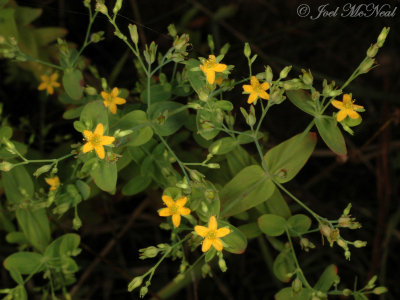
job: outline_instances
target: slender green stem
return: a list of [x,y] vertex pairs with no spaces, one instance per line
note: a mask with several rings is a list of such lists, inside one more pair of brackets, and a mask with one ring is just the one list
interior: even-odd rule
[[24,165],[32,163],[49,163],[56,164],[60,161],[65,159],[74,155],[75,154],[69,154],[62,157],[55,159],[51,159],[33,160],[29,160],[24,157],[21,154],[20,157],[25,161],[15,164],[14,163],[14,167],[21,165]]
[[294,247],[292,242],[291,237],[287,228],[285,230],[287,235],[291,250],[290,248],[290,251],[291,253],[296,266],[296,273],[299,274],[303,282],[307,288],[312,289],[311,285],[308,282],[300,266],[295,253]]
[[151,78],[151,64],[148,64],[147,75],[147,112],[149,112],[150,111],[151,103],[150,86]]
[[188,182],[189,183],[191,182],[189,177],[185,169],[184,163],[179,159],[175,153],[170,147],[163,137],[161,135],[157,134],[160,139],[165,146],[169,151],[171,154],[175,159],[179,165],[182,171]]
[[44,61],[31,56],[26,54],[21,51],[19,52],[28,60],[36,62],[49,67],[62,71],[64,71],[64,69],[60,66]]

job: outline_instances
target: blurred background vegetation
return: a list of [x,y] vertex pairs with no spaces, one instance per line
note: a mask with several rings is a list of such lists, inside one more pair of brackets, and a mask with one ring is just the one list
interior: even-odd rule
[[[243,54],[243,43],[248,41],[259,56],[254,66],[254,73],[264,71],[264,66],[270,65],[277,74],[285,65],[293,65],[292,76],[296,77],[302,68],[311,70],[316,81],[335,80],[339,85],[345,81],[365,56],[365,52],[384,26],[392,27],[386,42],[377,57],[378,67],[350,84],[345,92],[352,92],[358,104],[366,108],[361,125],[356,128],[354,136],[345,134],[349,152],[348,157],[337,157],[320,142],[307,167],[287,187],[291,191],[321,215],[335,220],[350,201],[353,205],[352,213],[363,225],[362,229],[344,233],[349,240],[361,239],[369,242],[366,248],[352,250],[351,262],[346,262],[340,249],[330,249],[328,245],[322,245],[318,233],[313,236],[317,248],[308,253],[298,251],[302,267],[312,280],[329,264],[336,263],[343,283],[351,288],[355,280],[362,286],[374,274],[379,274],[380,284],[389,287],[389,293],[379,297],[387,300],[400,298],[400,278],[399,233],[400,210],[399,206],[400,130],[398,126],[400,118],[400,1],[382,1],[397,9],[394,17],[345,18],[340,16],[313,20],[299,17],[296,12],[299,5],[307,1],[251,0],[224,1],[176,0],[125,0],[117,22],[128,32],[127,27],[129,23],[137,23],[141,41],[156,41],[161,51],[167,49],[172,41],[167,34],[167,26],[173,22],[180,32],[190,33],[193,57],[208,56],[207,34],[213,34],[217,51],[226,43],[232,45],[223,62],[236,65],[230,78],[242,79],[248,76],[247,62]],[[160,191],[152,190],[145,199],[143,195],[127,198],[118,193],[114,195],[101,194],[80,206],[83,225],[81,231],[83,253],[77,258],[81,268],[72,299],[136,299],[139,295],[126,293],[127,281],[144,272],[153,261],[139,261],[137,249],[167,241],[169,234],[157,228],[161,220],[155,212],[159,205]],[[45,111],[37,89],[38,81],[30,74],[4,60],[0,60],[0,98],[4,105],[3,109],[20,138],[26,142],[31,136],[31,147],[51,154],[62,140],[73,142],[81,138],[68,121],[61,118],[65,107],[54,98],[47,99]],[[224,274],[215,268],[214,277],[190,284],[172,299],[272,299],[274,294],[281,286],[269,270],[270,260],[276,253],[261,239],[251,240],[244,255],[228,256],[228,271]],[[113,28],[102,15],[93,26],[94,31],[105,30],[106,41],[90,46],[84,54],[92,65],[97,66],[101,76],[113,80],[113,85],[133,90],[138,77],[132,62],[133,57],[119,39],[113,36]],[[43,15],[32,24],[37,27],[58,26],[67,29],[66,40],[80,46],[83,41],[88,19],[87,12],[81,1],[53,0],[32,1],[15,1],[20,5],[43,8]],[[274,107],[265,122],[264,131],[268,132],[271,146],[303,130],[311,119],[286,100],[282,105]],[[178,265],[173,262],[163,264],[153,281],[149,292],[152,296],[176,275]],[[237,126],[244,128],[239,111],[239,106],[248,107],[239,87],[228,95],[236,108]],[[3,269],[0,275],[0,288],[9,287],[12,281]],[[71,221],[67,219],[53,221],[61,231],[69,230]],[[318,7],[327,1],[308,1],[312,15],[316,16]],[[13,251],[10,246],[1,242],[0,256],[5,257]],[[346,2],[331,2],[327,8],[342,7]],[[87,72],[85,81],[94,85],[92,76]],[[127,101],[133,101],[140,96],[133,93]],[[197,146],[187,143],[188,150]],[[294,210],[298,209],[287,199]]]

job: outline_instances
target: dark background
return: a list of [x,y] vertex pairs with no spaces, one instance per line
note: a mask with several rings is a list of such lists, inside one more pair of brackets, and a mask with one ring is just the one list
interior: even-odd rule
[[[310,69],[315,77],[316,87],[320,87],[324,77],[341,85],[364,58],[366,50],[376,39],[383,27],[391,27],[386,43],[377,56],[378,68],[358,78],[345,90],[352,93],[358,104],[366,108],[361,125],[356,128],[354,137],[345,133],[349,153],[348,157],[339,159],[320,142],[311,160],[294,182],[287,184],[288,188],[321,215],[335,220],[350,201],[353,205],[352,213],[364,226],[358,231],[342,231],[347,240],[367,240],[368,246],[362,249],[352,249],[351,261],[346,263],[341,249],[322,246],[318,233],[311,238],[318,248],[306,254],[298,249],[300,263],[313,283],[326,265],[337,263],[343,286],[352,288],[356,277],[359,287],[363,286],[373,274],[379,274],[380,284],[388,287],[390,292],[380,299],[398,299],[400,295],[398,271],[400,267],[398,222],[400,217],[398,188],[400,161],[399,149],[400,59],[400,1],[375,1],[376,4],[388,4],[397,10],[394,17],[340,17],[341,9],[348,1],[281,1],[277,0],[203,1],[125,0],[117,22],[126,33],[129,22],[138,24],[141,41],[156,41],[162,53],[167,50],[171,42],[166,27],[173,22],[180,32],[190,33],[193,46],[192,56],[208,56],[207,34],[213,33],[217,50],[227,42],[232,45],[223,62],[236,65],[230,77],[239,80],[248,76],[247,63],[243,54],[243,44],[247,41],[258,49],[259,58],[254,65],[254,72],[262,72],[265,65],[271,65],[276,75],[285,65],[293,65],[292,78],[299,76],[301,68]],[[160,221],[152,207],[141,208],[144,201],[156,202],[159,190],[145,199],[141,196],[127,199],[119,195],[98,197],[81,209],[86,212],[81,232],[84,252],[77,258],[82,270],[77,279],[84,277],[75,299],[137,299],[138,293],[126,294],[126,286],[129,278],[143,273],[154,261],[139,261],[137,249],[167,241],[169,235],[157,228]],[[271,299],[280,286],[273,278],[262,257],[259,242],[253,239],[244,255],[227,256],[228,271],[224,275],[216,268],[213,276],[190,286],[172,299]],[[80,1],[16,1],[21,5],[43,8],[43,16],[33,24],[37,26],[61,26],[68,30],[67,40],[82,45],[89,15]],[[93,31],[104,30],[106,38],[104,42],[89,47],[84,53],[106,78],[112,73],[114,67],[127,51],[125,45],[113,35],[113,30],[104,17],[99,16]],[[303,130],[311,119],[286,101],[273,109],[267,118],[263,130],[269,132],[271,146]],[[11,121],[17,126],[19,116],[24,116],[34,124],[38,123],[37,114],[32,114],[38,97],[34,83],[31,89],[21,89],[14,83],[1,86],[6,112],[12,116]],[[176,275],[178,264],[166,262],[161,265],[152,282],[149,293],[155,293]],[[335,17],[321,17],[315,20],[298,16],[296,10],[301,3],[307,3],[311,9],[311,15],[315,17],[319,6],[328,3],[329,10],[339,7],[339,15]],[[137,79],[129,54],[125,66],[116,79],[116,86],[132,89]],[[107,244],[117,236],[116,245],[86,277],[85,271]],[[239,105],[246,107],[246,96],[241,95],[241,88],[236,88],[229,96],[238,112]],[[132,212],[139,212],[132,225],[122,236],[118,234],[132,216]],[[59,119],[64,108],[55,103],[52,114],[54,120]],[[74,134],[65,124],[58,127],[61,132]],[[0,79],[5,74],[5,68],[0,68]],[[106,1],[110,11],[114,1]],[[25,99],[24,105],[12,99]],[[273,257],[277,254],[270,248]],[[351,3],[373,3],[368,1]]]

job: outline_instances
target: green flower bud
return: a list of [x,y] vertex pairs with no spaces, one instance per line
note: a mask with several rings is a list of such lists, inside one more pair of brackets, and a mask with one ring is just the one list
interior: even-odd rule
[[104,31],[101,31],[91,34],[91,38],[90,36],[91,42],[96,43],[97,43],[104,39],[103,37],[104,33]]
[[308,72],[303,69],[302,70],[303,74],[302,78],[303,82],[307,85],[312,85],[313,81],[313,77],[310,70]]
[[143,286],[140,290],[140,298],[143,298],[148,292],[148,288],[145,286]]
[[178,282],[184,279],[185,277],[185,275],[181,273],[182,274],[178,274],[173,280],[174,282]]
[[9,171],[13,168],[14,165],[6,161],[4,161],[0,163],[0,171],[8,172]]
[[226,54],[228,51],[230,47],[230,45],[231,44],[227,43],[221,48],[220,53],[220,55],[226,55]]
[[352,295],[353,292],[349,289],[344,289],[342,292],[344,296],[348,296]]
[[201,268],[202,273],[202,277],[204,278],[208,275],[210,275],[211,278],[211,268],[209,264],[204,264]]
[[144,248],[139,250],[140,253],[139,258],[143,260],[149,258],[153,258],[157,256],[159,251],[160,251],[159,249],[153,246],[149,246],[151,247]]
[[168,31],[169,35],[173,37],[177,36],[177,31],[174,24],[170,24],[168,27]]
[[361,248],[366,246],[367,244],[367,242],[365,241],[356,240],[353,245],[357,248]]
[[116,36],[122,40],[125,41],[127,40],[127,37],[119,31],[115,31],[114,34]]
[[287,77],[289,73],[292,68],[292,66],[286,66],[280,73],[280,79],[283,79]]
[[214,199],[215,195],[214,191],[211,189],[207,189],[204,193],[205,198],[210,200]]
[[117,14],[120,9],[121,9],[122,5],[122,0],[117,0],[115,5],[113,9],[113,13],[116,14]]
[[350,202],[344,210],[343,213],[344,217],[345,216],[349,215],[352,205]]
[[367,289],[372,289],[375,285],[375,283],[378,277],[376,276],[378,275],[374,275],[369,281],[366,286]]
[[201,173],[196,170],[190,170],[189,174],[192,180],[197,182],[201,182],[205,176]]
[[378,45],[376,44],[372,44],[374,45],[371,45],[369,49],[367,51],[367,56],[371,58],[375,57],[379,49]]
[[91,0],[84,0],[83,3],[83,4],[85,7],[90,8],[91,2]]
[[219,169],[220,167],[221,166],[217,163],[211,163],[207,164],[207,167],[213,169]]
[[138,44],[138,39],[139,39],[138,35],[137,26],[134,24],[129,24],[128,27],[130,34],[130,36],[132,40],[135,45]]
[[374,294],[379,295],[386,293],[389,290],[385,287],[381,286],[377,287],[373,290],[373,292]]
[[128,291],[131,292],[135,289],[139,287],[139,285],[140,287],[143,281],[143,277],[141,276],[137,276],[139,277],[135,277],[129,284],[128,287]]
[[251,49],[249,43],[246,42],[244,47],[244,51],[243,52],[246,57],[249,58],[251,54]]
[[368,58],[361,64],[359,69],[359,73],[362,74],[369,72],[371,68],[375,62],[375,60],[374,59],[369,57],[370,58]]
[[207,37],[208,44],[211,52],[212,54],[214,51],[215,47],[212,35],[209,34]]
[[82,222],[79,216],[77,215],[76,214],[73,220],[73,229],[75,230],[79,230],[77,229],[81,228],[82,224]]
[[292,285],[292,289],[294,293],[299,293],[302,289],[302,284],[301,280],[297,277],[293,280]]
[[222,272],[226,272],[227,270],[227,266],[225,261],[221,256],[218,261],[218,263],[219,267]]
[[382,47],[390,30],[390,27],[384,27],[381,32],[377,39],[377,43],[378,47]]
[[271,67],[268,65],[265,70],[265,78],[268,83],[271,83],[273,78],[273,73]]
[[102,2],[104,1],[97,1],[96,5],[95,10],[105,15],[108,15],[108,10],[104,3]]

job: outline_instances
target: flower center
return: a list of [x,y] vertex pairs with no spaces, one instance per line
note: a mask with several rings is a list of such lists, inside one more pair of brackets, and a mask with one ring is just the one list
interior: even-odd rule
[[89,142],[95,147],[100,145],[101,143],[101,136],[96,134],[94,134],[92,138]]
[[352,109],[353,108],[353,104],[352,101],[346,101],[344,104],[345,108],[348,109]]
[[207,238],[213,240],[217,238],[216,235],[216,231],[214,230],[210,230],[207,235]]
[[178,209],[177,204],[176,206],[175,204],[171,206],[170,209],[171,214],[178,214],[179,208]]

